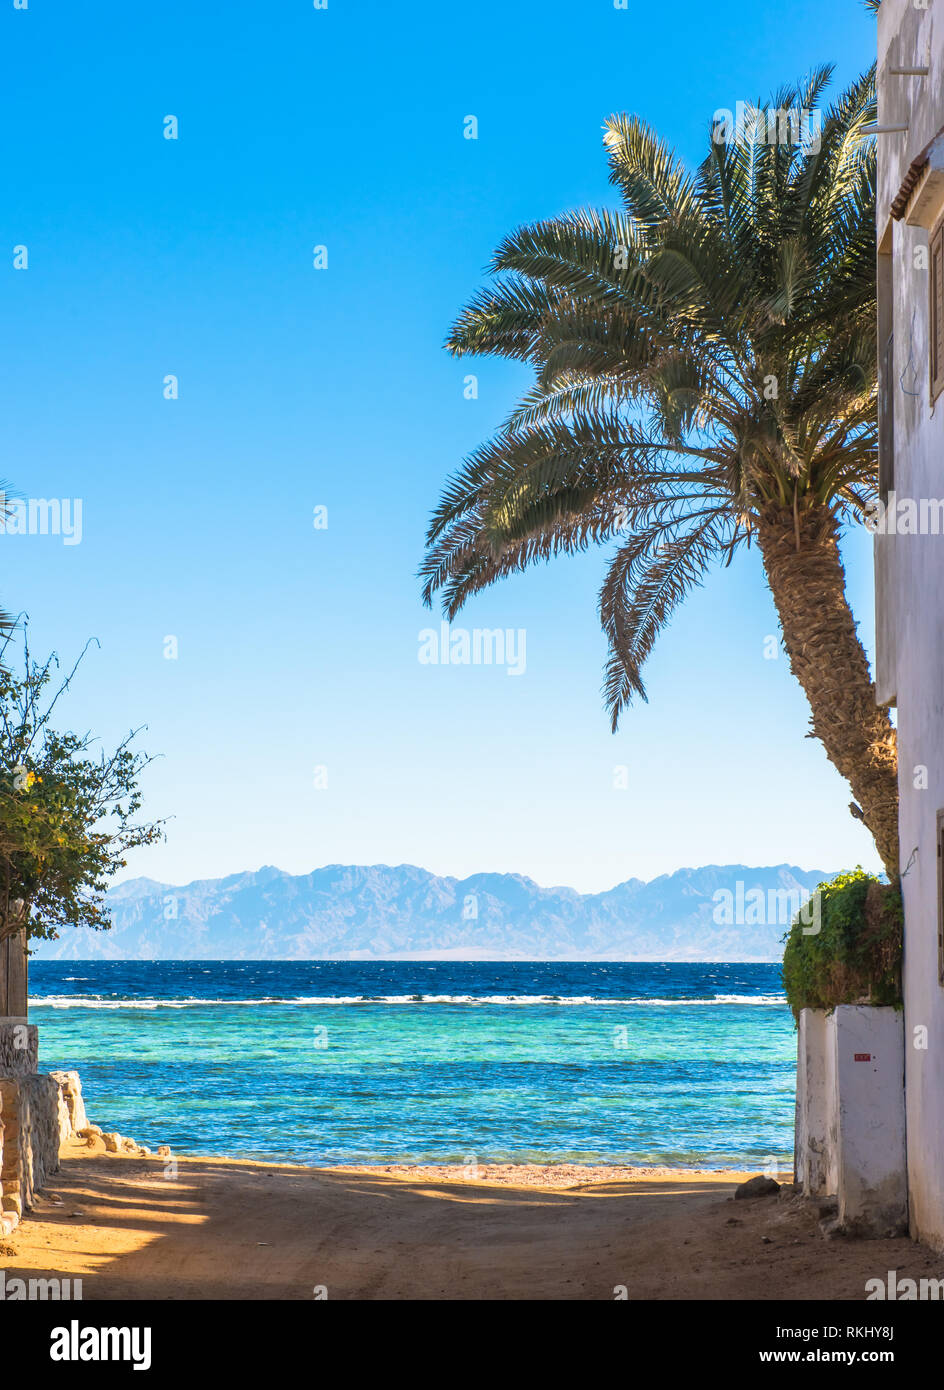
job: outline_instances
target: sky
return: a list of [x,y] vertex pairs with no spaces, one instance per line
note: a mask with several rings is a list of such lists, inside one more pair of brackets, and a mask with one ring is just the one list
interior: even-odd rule
[[[71,662],[93,637],[61,719],[113,743],[132,726],[155,761],[144,773],[145,811],[167,820],[165,842],[133,853],[125,873],[177,884],[272,865],[300,874],[329,863],[415,863],[444,875],[503,870],[588,891],[705,863],[796,864],[806,868],[880,867],[866,830],[848,814],[849,791],[808,732],[808,709],[783,655],[768,659],[778,621],[753,552],[688,598],[646,668],[649,702],[629,709],[614,737],[600,697],[605,648],[596,611],[605,551],[554,562],[477,596],[453,627],[524,631],[516,665],[435,665],[420,658],[440,620],[422,607],[416,575],[427,520],[445,478],[497,427],[529,380],[520,366],[482,359],[455,361],[441,347],[454,316],[480,286],[493,248],[515,226],[584,205],[611,206],[601,124],[615,110],[640,113],[692,164],[702,157],[713,111],[767,95],[825,61],[837,62],[836,91],[872,61],[875,22],[855,0],[793,0],[790,6],[695,0],[617,10],[610,0],[480,0],[467,6],[351,0],[205,3],[31,0],[0,11],[3,141],[0,271],[3,344],[0,474],[24,497],[81,500],[81,535],[1,536],[0,601],[28,617],[32,650]],[[872,580],[869,538],[859,532],[846,543],[850,598],[871,652]]]

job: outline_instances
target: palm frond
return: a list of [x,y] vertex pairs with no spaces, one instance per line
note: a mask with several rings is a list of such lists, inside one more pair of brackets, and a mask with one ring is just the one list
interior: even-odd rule
[[496,436],[473,452],[445,485],[430,522],[421,574],[424,599],[453,616],[471,596],[510,573],[592,545],[618,543],[601,595],[600,615],[611,646],[604,693],[614,724],[630,699],[644,696],[641,667],[678,604],[712,563],[727,564],[771,506],[830,508],[838,520],[860,515],[874,493],[876,480],[875,156],[862,131],[875,112],[875,70],[863,74],[823,112],[817,140],[782,138],[783,112],[818,111],[833,72],[825,65],[776,93],[764,115],[765,139],[720,141],[710,129],[707,156],[694,172],[636,115],[612,115],[603,128],[610,179],[622,202],[615,210],[580,209],[520,227],[503,240],[490,263],[494,279],[458,317],[446,344],[454,354],[491,354],[529,364],[535,379]]

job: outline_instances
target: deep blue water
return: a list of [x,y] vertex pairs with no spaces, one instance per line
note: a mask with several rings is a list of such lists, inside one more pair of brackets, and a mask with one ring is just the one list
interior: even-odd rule
[[92,1120],[152,1146],[167,1142],[181,1153],[264,1157],[310,1163],[363,1162],[567,1161],[759,1166],[772,1159],[788,1164],[792,1145],[795,1037],[776,965],[597,963],[340,962],[34,962],[30,969],[31,1017],[40,1027],[41,1065],[80,1070]]

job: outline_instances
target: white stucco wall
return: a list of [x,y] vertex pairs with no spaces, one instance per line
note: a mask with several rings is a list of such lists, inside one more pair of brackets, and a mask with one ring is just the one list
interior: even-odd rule
[[849,1233],[875,1237],[900,1232],[908,1218],[903,1073],[903,1021],[901,1012],[891,1008],[848,1005],[830,1012],[804,1008],[799,1018],[795,1178],[809,1197],[837,1196],[840,1227]]
[[[944,1249],[944,990],[939,982],[937,937],[938,903],[936,815],[944,805],[944,535],[885,535],[876,538],[877,624],[877,681],[881,698],[897,698],[898,721],[902,887],[905,901],[904,1028],[908,1154],[912,1234]],[[879,13],[879,125],[910,124],[907,133],[878,135],[878,242],[891,250],[891,297],[895,344],[894,378],[895,488],[898,498],[944,498],[944,394],[931,407],[929,375],[929,273],[921,251],[928,245],[928,229],[889,219],[889,210],[912,161],[944,126],[944,14],[939,0],[920,10],[911,0],[884,0]],[[931,65],[927,78],[892,76],[889,67]]]
[[798,1049],[795,1156],[795,1179],[807,1195],[815,1198],[837,1193],[838,1172],[835,1115],[834,1051],[827,1034],[827,1015],[823,1010],[802,1009],[798,1023]]
[[844,1232],[871,1235],[898,1234],[907,1222],[908,1209],[906,1175],[905,1111],[903,1081],[903,1015],[891,1007],[838,1006],[827,1021],[834,1061],[834,1102],[837,1125],[836,1161],[838,1170],[839,1221]]

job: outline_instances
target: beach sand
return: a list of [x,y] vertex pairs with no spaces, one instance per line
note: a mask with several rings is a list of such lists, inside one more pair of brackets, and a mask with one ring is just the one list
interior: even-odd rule
[[82,1278],[82,1298],[187,1300],[209,1298],[310,1300],[322,1289],[329,1299],[516,1299],[613,1300],[620,1285],[631,1299],[864,1299],[866,1279],[897,1269],[899,1278],[941,1277],[944,1258],[906,1239],[857,1242],[822,1237],[815,1212],[794,1197],[732,1201],[735,1185],[752,1174],[679,1170],[483,1165],[474,1181],[461,1168],[371,1167],[320,1169],[216,1158],[177,1159],[177,1180],[167,1178],[164,1160],[105,1154],[73,1140],[31,1215],[0,1246],[0,1267],[10,1276]]

